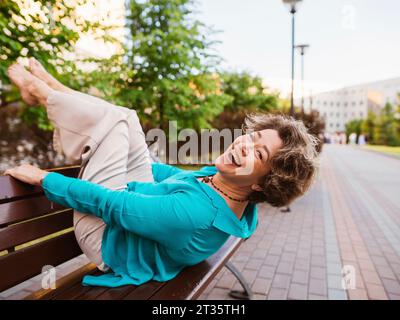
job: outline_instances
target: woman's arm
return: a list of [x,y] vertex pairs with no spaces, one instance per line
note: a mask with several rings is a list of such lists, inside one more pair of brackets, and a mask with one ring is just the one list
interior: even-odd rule
[[174,166],[169,165],[161,163],[153,162],[152,165],[152,171],[154,179],[156,182],[160,182],[164,180],[173,175],[183,171],[185,170],[183,170]]
[[7,169],[4,173],[4,175],[9,175],[23,182],[33,185],[37,185],[37,186],[41,185],[41,183],[43,179],[49,172],[46,171],[32,165],[28,164],[24,164],[10,169]]
[[124,229],[142,236],[169,245],[181,245],[185,237],[189,235],[195,226],[193,215],[186,209],[191,207],[188,195],[183,192],[178,192],[165,195],[146,195],[133,192],[112,190],[90,182],[74,178],[66,177],[58,173],[53,172],[46,175],[42,184],[46,197],[50,200],[83,213],[89,213],[101,218],[109,225],[118,225]]

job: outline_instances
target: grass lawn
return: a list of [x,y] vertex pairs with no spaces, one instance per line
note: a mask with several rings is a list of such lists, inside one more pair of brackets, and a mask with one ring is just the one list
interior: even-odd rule
[[395,147],[379,145],[367,145],[362,147],[365,149],[375,151],[388,154],[398,156],[400,159],[400,147]]

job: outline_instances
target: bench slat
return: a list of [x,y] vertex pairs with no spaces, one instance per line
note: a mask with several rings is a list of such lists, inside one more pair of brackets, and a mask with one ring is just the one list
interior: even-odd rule
[[67,209],[66,211],[26,222],[6,227],[7,228],[0,229],[0,251],[28,242],[59,231],[64,230],[73,226],[73,210]]
[[219,251],[206,260],[198,264],[185,269],[172,281],[167,282],[164,286],[151,297],[151,300],[167,300],[196,299],[215,276],[238,248],[243,239],[231,236]]
[[[82,280],[83,276],[78,279],[75,279],[74,284],[69,286],[70,287],[65,290],[60,290],[55,294],[51,296],[52,301],[53,300],[75,300],[79,297],[85,294],[93,288],[94,287],[87,286],[83,286],[82,284]],[[86,274],[88,274],[96,276],[103,274],[102,270],[101,272],[97,267],[91,272]]]
[[91,288],[86,286],[82,286],[80,282],[79,282],[60,294],[56,295],[50,299],[55,300],[77,300],[77,297],[85,293],[91,289]]
[[142,285],[138,287],[123,298],[123,300],[148,300],[152,296],[165,285],[165,282],[163,282],[149,281],[149,282]]
[[82,294],[76,297],[75,299],[80,300],[96,300],[96,298],[107,290],[111,289],[107,287],[90,287],[90,290],[89,290]]
[[120,300],[128,294],[133,291],[137,290],[138,287],[133,285],[126,285],[126,286],[114,288],[111,288],[106,291],[97,297],[96,296],[96,300]]
[[[118,288],[109,288],[98,295],[98,291],[96,291],[96,295],[92,293],[88,293],[95,287],[87,287],[81,285],[81,281],[78,282],[80,283],[76,283],[67,290],[53,296],[52,299],[60,300],[79,299],[88,298],[86,299],[105,300],[120,300],[124,299],[131,300],[146,300],[152,296],[155,292],[157,290],[162,287],[166,283],[163,283],[152,281],[149,282],[140,286],[125,286]],[[102,274],[99,270],[93,275],[98,275]]]
[[56,266],[83,253],[76,241],[74,230],[58,237],[41,242],[32,246],[14,252],[0,258],[0,292],[41,273],[43,266],[48,265]]
[[94,263],[89,263],[83,266],[60,278],[56,282],[56,288],[54,289],[48,288],[50,289],[40,289],[32,293],[23,299],[28,300],[50,300],[61,293],[64,292],[82,281],[83,276],[88,274],[92,274],[98,269]]
[[39,196],[15,201],[7,203],[0,204],[0,227],[19,222],[29,219],[48,214],[55,212],[59,210],[65,209],[65,207],[53,202],[51,202],[43,195]]
[[[42,188],[38,186],[33,186],[22,182],[8,175],[6,176],[0,176],[0,204],[15,201],[23,198],[30,197],[37,195],[43,194]],[[57,172],[67,176],[74,177],[78,175],[80,168],[79,166],[74,166],[72,167],[66,167],[49,170],[47,171],[52,172]]]
[[9,176],[0,177],[0,188],[1,192],[0,197],[0,204],[18,200],[27,197],[41,194],[43,192],[41,187],[29,185],[24,183]]

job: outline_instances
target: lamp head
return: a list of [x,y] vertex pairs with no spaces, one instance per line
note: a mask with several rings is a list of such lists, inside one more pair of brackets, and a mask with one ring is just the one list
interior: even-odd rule
[[296,13],[296,9],[297,5],[303,0],[282,0],[285,5],[289,7],[290,13],[292,14]]
[[300,52],[301,55],[304,55],[306,50],[307,49],[311,46],[308,44],[298,44],[300,45],[296,45],[295,48],[297,48]]

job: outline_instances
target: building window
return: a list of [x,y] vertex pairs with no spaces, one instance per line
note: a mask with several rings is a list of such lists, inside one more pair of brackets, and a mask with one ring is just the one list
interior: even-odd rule
[[333,112],[330,112],[330,116],[333,116]]
[[344,106],[347,107],[348,105],[347,101],[346,103],[345,101]]
[[338,124],[337,122],[336,127],[339,128],[340,126],[339,122]]
[[359,104],[362,105],[363,105],[363,101],[361,100]]
[[340,105],[340,103],[338,101],[336,105],[339,107]]
[[333,127],[333,123],[330,123],[330,127],[332,128]]
[[347,117],[347,112],[345,112],[344,115],[344,117]]
[[340,115],[339,111],[338,113],[337,111],[336,116],[339,117]]
[[326,100],[325,102],[324,100],[323,105],[326,106],[327,104]]
[[357,103],[353,101],[352,104],[352,106],[355,106],[356,104]]

